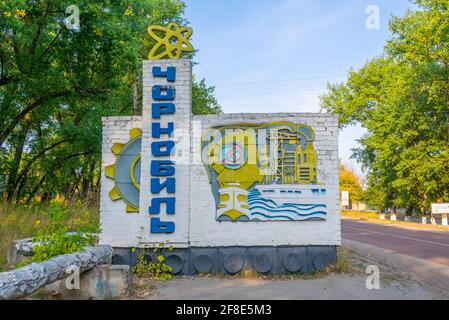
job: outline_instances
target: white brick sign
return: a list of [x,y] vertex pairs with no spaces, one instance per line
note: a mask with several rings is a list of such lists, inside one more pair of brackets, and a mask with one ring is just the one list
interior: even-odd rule
[[[143,63],[143,117],[116,117],[103,119],[103,168],[101,202],[101,243],[124,249],[166,243],[180,250],[188,250],[188,256],[179,255],[174,261],[182,266],[184,274],[207,269],[222,261],[226,270],[225,255],[221,258],[220,250],[234,248],[230,265],[241,265],[233,260],[236,256],[242,257],[242,265],[252,265],[254,250],[268,250],[267,256],[272,258],[273,270],[299,270],[298,262],[310,270],[335,260],[335,248],[341,244],[338,160],[338,119],[333,115],[321,113],[226,114],[200,116],[192,115],[192,66],[189,60],[151,60]],[[201,255],[194,250],[206,250]]]

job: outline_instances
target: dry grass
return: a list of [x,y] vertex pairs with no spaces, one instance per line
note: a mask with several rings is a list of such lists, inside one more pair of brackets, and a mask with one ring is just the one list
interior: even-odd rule
[[22,299],[25,300],[63,300],[63,299],[62,295],[58,293],[54,293],[46,291],[45,289],[42,289]]
[[335,273],[342,274],[351,274],[360,273],[364,271],[358,264],[353,261],[358,260],[358,256],[357,258],[355,251],[345,247],[339,247],[337,254],[337,263],[333,267]]
[[[49,215],[55,205],[61,206],[61,204],[39,205],[8,205],[4,203],[0,205],[0,271],[7,271],[7,253],[12,241],[27,238],[34,237],[41,228],[46,226],[49,220]],[[99,214],[98,209],[88,207],[81,204],[73,204],[71,205],[64,205],[66,212],[65,222],[68,226],[73,225],[88,224],[90,225],[99,223]]]
[[139,276],[133,275],[133,282],[131,298],[134,299],[144,299],[149,297],[153,295],[156,288],[154,282],[154,280],[150,277]]
[[431,224],[424,225],[419,223],[399,220],[395,221],[391,221],[387,219],[381,220],[378,213],[374,213],[346,211],[341,212],[342,217],[351,219],[377,223],[388,225],[392,225],[411,228],[415,229],[430,230],[445,231],[449,231],[449,227],[440,225],[429,225]]
[[341,215],[344,217],[346,217],[358,219],[379,219],[379,214],[375,212],[367,212],[349,211],[343,211],[345,210],[341,211]]

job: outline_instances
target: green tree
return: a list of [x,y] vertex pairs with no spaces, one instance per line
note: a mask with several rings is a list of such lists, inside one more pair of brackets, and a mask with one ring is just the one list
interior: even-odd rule
[[367,194],[369,202],[381,210],[400,207],[425,213],[433,202],[448,200],[449,147],[449,133],[448,129],[449,113],[449,45],[447,31],[449,27],[448,2],[436,0],[416,1],[421,9],[417,11],[408,11],[404,18],[394,17],[390,24],[393,35],[386,46],[384,54],[370,61],[359,70],[351,70],[347,83],[329,85],[329,92],[320,99],[323,109],[340,115],[341,127],[359,123],[369,131],[360,141],[361,148],[354,151],[354,155],[369,173]]
[[205,82],[205,79],[203,79],[199,82],[193,82],[192,89],[192,108],[193,114],[198,115],[205,114],[203,115],[221,113],[222,109],[214,95],[215,87],[208,87]]
[[[187,22],[183,17],[185,5],[181,0],[142,0],[124,1],[102,0],[97,1],[77,0],[9,0],[0,2],[0,169],[0,190],[5,191],[8,201],[30,201],[37,193],[45,200],[61,195],[68,199],[75,197],[87,198],[98,189],[101,166],[101,118],[105,116],[126,115],[138,115],[141,111],[141,88],[142,58],[146,57],[154,42],[147,33],[147,27],[152,24],[167,24],[174,21],[184,26]],[[203,104],[196,104],[199,112],[216,112],[218,106],[213,98],[213,89],[201,82],[193,87]],[[80,8],[80,25],[78,29],[71,29],[66,26],[66,8],[72,4]],[[191,54],[184,57],[192,58]]]

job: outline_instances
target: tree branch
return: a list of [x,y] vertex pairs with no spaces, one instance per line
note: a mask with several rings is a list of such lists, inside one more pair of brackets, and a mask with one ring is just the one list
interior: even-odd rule
[[32,103],[30,104],[16,116],[10,124],[0,135],[0,146],[2,146],[4,142],[9,135],[21,120],[25,118],[26,115],[38,106],[43,104],[55,98],[67,96],[68,95],[72,93],[68,91],[65,92],[61,92],[50,94],[44,97],[38,99]]
[[33,40],[32,46],[30,48],[30,55],[34,56],[33,57],[33,61],[34,61],[35,51],[39,39],[41,35],[43,26],[48,14],[48,8],[49,4],[47,4],[47,8],[46,6],[43,16],[43,18],[39,21],[38,26],[38,28],[35,36]]
[[53,144],[50,146],[40,151],[37,155],[32,158],[22,171],[18,177],[16,181],[16,186],[12,193],[10,194],[12,194],[11,198],[13,198],[17,191],[18,187],[22,181],[26,176],[31,168],[35,162],[47,152],[51,150],[64,143],[71,141],[72,140],[66,139]]
[[54,44],[61,34],[63,30],[63,28],[61,28],[58,33],[48,46],[45,50],[40,56],[38,59],[39,62],[43,57],[44,57]]
[[[126,110],[129,108],[133,107],[134,101],[135,100],[131,101],[132,102],[122,108],[119,112],[119,114],[121,114]],[[140,96],[137,100],[138,102],[142,101],[142,97]]]
[[0,47],[0,60],[1,66],[0,83],[0,87],[4,86],[4,85],[8,84],[12,81],[12,77],[5,77],[5,58],[3,50]]
[[2,49],[0,47],[0,54],[1,70],[1,79],[4,79],[4,54]]
[[98,94],[104,93],[106,91],[102,89],[86,89],[76,88],[75,91],[65,91],[52,93],[40,98],[36,100],[30,104],[23,110],[18,114],[4,131],[0,133],[0,148],[6,139],[14,129],[21,120],[24,119],[27,114],[39,106],[49,102],[53,99],[65,97],[70,95],[76,93],[87,96],[92,96]]

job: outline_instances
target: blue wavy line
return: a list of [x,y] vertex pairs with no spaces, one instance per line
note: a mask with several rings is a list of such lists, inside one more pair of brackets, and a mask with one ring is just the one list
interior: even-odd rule
[[[257,197],[248,197],[248,202],[260,201],[265,202],[278,206],[278,205],[275,201],[268,199]],[[326,207],[326,205],[320,204],[299,204],[291,203],[287,203],[283,205],[290,206],[302,206],[306,207],[313,206],[321,206]]]
[[273,206],[278,207],[278,205],[275,201],[271,200],[263,199],[258,198],[257,200],[248,200],[248,202],[262,201],[262,202],[273,205]]
[[261,204],[271,208],[272,209],[276,209],[287,208],[292,207],[298,210],[303,210],[307,211],[312,210],[318,208],[327,208],[327,206],[325,205],[316,205],[310,204],[312,205],[295,204],[291,204],[275,205],[271,206],[265,203],[265,201],[261,200],[256,200],[252,201],[247,201],[250,206],[254,204]]
[[290,220],[291,221],[296,221],[293,218],[285,216],[270,216],[260,213],[254,213],[250,215],[254,216],[256,215],[264,217],[271,220],[274,219],[281,219],[281,218]]
[[253,210],[260,209],[275,213],[278,212],[287,212],[301,216],[320,215],[327,215],[327,212],[321,211],[314,212],[309,214],[304,214],[291,210],[274,210],[262,207],[263,206],[253,206],[255,207],[251,207],[250,209],[251,213]]
[[292,206],[295,210],[308,211],[318,208],[326,208],[326,206],[324,205],[312,205],[305,207],[301,208],[297,206],[301,206],[302,205],[295,206],[297,205],[287,204],[279,206],[270,206],[264,202],[259,200],[256,201],[249,201],[248,204],[252,207],[258,204],[263,205],[271,209],[279,209],[292,208]]
[[[282,206],[287,206],[300,207],[296,209],[304,210],[305,208],[306,207],[311,209],[320,208],[327,208],[327,206],[325,205],[311,205],[295,204],[289,204],[287,203]],[[302,207],[304,208],[301,208]]]
[[[261,216],[270,220],[279,219],[286,219],[290,221],[299,221],[292,218],[285,216],[270,216],[257,212],[258,213],[253,213],[252,216]],[[306,219],[302,220],[305,221],[313,219],[314,218],[308,218]]]

